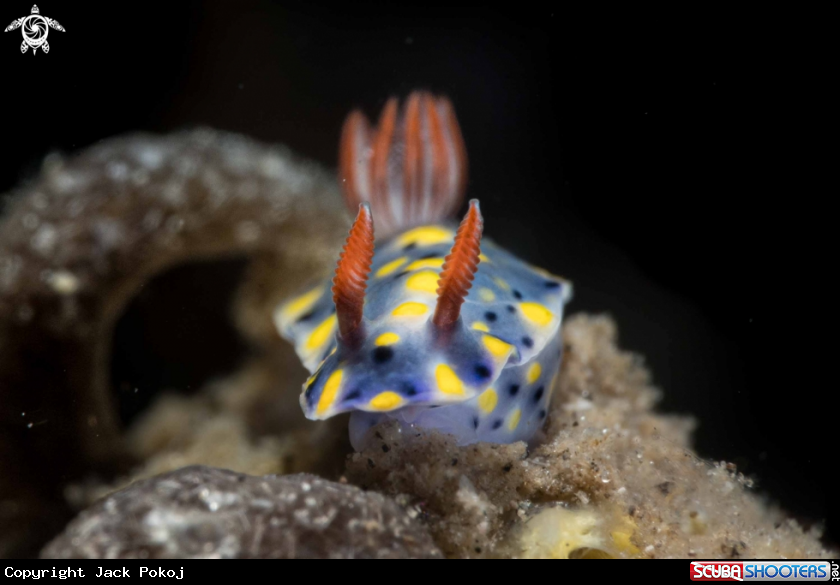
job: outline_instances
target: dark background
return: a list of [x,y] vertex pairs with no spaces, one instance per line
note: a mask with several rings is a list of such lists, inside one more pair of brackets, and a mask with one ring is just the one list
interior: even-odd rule
[[[34,176],[44,155],[55,150],[68,153],[130,130],[161,132],[202,125],[243,133],[267,142],[285,142],[301,154],[333,168],[342,119],[355,106],[375,117],[387,97],[424,87],[449,96],[454,103],[470,155],[469,196],[481,198],[488,236],[522,257],[575,281],[575,297],[569,311],[609,312],[618,320],[621,346],[644,354],[664,395],[661,410],[694,415],[700,422],[695,445],[702,457],[731,461],[758,481],[756,487],[808,525],[826,520],[829,540],[840,541],[840,509],[832,487],[834,386],[826,381],[834,347],[819,345],[814,334],[831,305],[803,297],[802,288],[821,288],[831,267],[807,271],[798,244],[815,236],[799,217],[802,206],[815,216],[825,213],[808,198],[802,152],[814,146],[794,136],[808,121],[800,105],[808,93],[801,43],[790,35],[797,25],[712,14],[612,14],[586,17],[518,2],[503,10],[486,7],[438,8],[425,4],[397,8],[353,3],[340,9],[301,3],[229,2],[91,4],[39,1],[41,14],[57,19],[68,32],[50,31],[51,53],[20,54],[21,31],[0,34],[4,119],[0,192]],[[190,340],[206,338],[206,321],[179,312],[179,337],[167,345],[145,319],[140,298],[117,329],[114,384],[143,385],[147,395],[164,386],[196,387],[225,362],[189,355]],[[205,270],[190,268],[165,276],[157,294],[179,281],[184,298],[196,298],[196,281],[223,282],[232,291],[238,266],[222,263]],[[31,1],[2,3],[2,26],[30,12]],[[196,302],[210,312],[227,300],[208,298]],[[242,344],[232,341],[230,360],[237,360]],[[157,379],[139,379],[152,368],[159,373]]]

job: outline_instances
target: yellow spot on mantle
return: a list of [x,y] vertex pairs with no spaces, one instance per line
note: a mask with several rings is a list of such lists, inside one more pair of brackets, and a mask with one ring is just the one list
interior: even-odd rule
[[439,364],[435,370],[435,374],[438,387],[441,392],[448,395],[454,395],[459,396],[464,394],[463,384],[452,369],[452,368],[445,364]]
[[512,347],[511,345],[495,337],[486,334],[481,340],[490,353],[496,357],[502,357],[507,355],[510,351]]
[[393,410],[402,404],[403,398],[398,394],[392,391],[385,391],[380,393],[370,400],[369,407],[374,410],[381,411]]
[[313,350],[318,348],[328,341],[334,330],[337,322],[337,318],[335,314],[332,314],[320,324],[314,328],[306,342],[306,348],[309,350]]
[[549,324],[554,317],[554,314],[542,304],[531,302],[520,302],[520,308],[523,314],[527,319],[540,326],[545,326]]
[[488,263],[492,261],[484,254],[482,253],[478,255],[481,262],[483,262]]
[[375,274],[376,277],[381,277],[386,276],[392,273],[396,270],[403,264],[407,261],[407,257],[402,257],[394,260],[384,265],[377,270]]
[[476,321],[471,326],[472,329],[484,332],[489,332],[489,326],[482,322]]
[[541,373],[541,364],[534,362],[530,367],[527,372],[527,382],[533,384],[540,377]]
[[484,413],[489,414],[494,410],[498,402],[498,396],[494,389],[491,388],[484,391],[479,397],[477,401],[479,407]]
[[411,271],[424,268],[441,268],[444,263],[444,258],[429,258],[425,259],[417,260],[407,266],[405,269]]
[[397,316],[416,316],[425,314],[428,310],[427,306],[421,303],[415,302],[407,302],[400,305],[393,310],[392,315]]
[[437,294],[439,275],[432,271],[424,271],[411,275],[406,282],[406,287],[411,290],[428,293]]
[[335,400],[339,390],[343,377],[343,370],[337,370],[332,373],[325,384],[318,402],[316,412],[319,416],[323,414],[331,407]]
[[405,246],[411,244],[415,244],[419,246],[426,246],[451,241],[454,235],[451,231],[437,226],[422,226],[409,231],[401,235],[395,242],[400,246]]
[[521,419],[521,409],[517,408],[513,412],[510,416],[507,427],[509,431],[514,431],[518,426]]
[[510,287],[508,283],[503,279],[497,276],[493,278],[494,282],[502,289],[506,291],[510,290]]
[[487,288],[479,288],[478,293],[481,300],[485,302],[490,302],[494,301],[496,297],[493,291]]
[[292,320],[312,307],[323,292],[323,287],[320,286],[288,302],[282,310],[282,318],[285,320]]
[[391,332],[387,332],[378,336],[375,342],[375,346],[385,346],[389,345],[394,344],[400,341],[400,337],[398,334]]

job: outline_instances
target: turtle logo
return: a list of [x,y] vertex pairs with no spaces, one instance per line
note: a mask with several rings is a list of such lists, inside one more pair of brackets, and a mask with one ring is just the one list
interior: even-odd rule
[[34,55],[40,47],[44,53],[48,53],[50,48],[47,39],[49,27],[62,32],[66,30],[55,20],[40,15],[40,11],[36,4],[32,6],[31,15],[14,20],[4,31],[4,33],[22,27],[23,41],[21,45],[21,52],[24,53],[31,47]]

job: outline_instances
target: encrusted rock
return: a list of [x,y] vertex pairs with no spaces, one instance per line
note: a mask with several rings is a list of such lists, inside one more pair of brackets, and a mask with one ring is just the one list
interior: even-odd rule
[[42,558],[404,558],[408,557],[439,558],[441,554],[424,527],[391,499],[347,485],[328,481],[307,474],[255,477],[203,466],[192,466],[136,483],[103,499],[71,522],[65,531],[42,551]]
[[[242,335],[285,364],[270,316],[275,305],[303,284],[303,280],[324,276],[331,268],[349,222],[333,175],[318,165],[298,158],[287,147],[263,144],[232,134],[202,129],[162,136],[136,134],[104,141],[69,158],[54,154],[46,158],[38,175],[7,196],[0,227],[0,447],[0,489],[0,557],[32,554],[28,544],[54,532],[52,521],[63,514],[40,515],[37,511],[61,506],[63,484],[95,471],[104,478],[131,465],[108,375],[114,324],[141,288],[160,272],[181,263],[235,256],[249,260],[247,275],[237,297],[236,322]],[[293,376],[281,375],[274,383],[275,396],[288,389],[296,397],[301,383]]]

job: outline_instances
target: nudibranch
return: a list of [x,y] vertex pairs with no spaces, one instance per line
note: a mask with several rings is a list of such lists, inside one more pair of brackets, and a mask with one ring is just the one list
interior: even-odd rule
[[357,214],[338,262],[331,288],[327,282],[280,306],[274,318],[281,335],[292,342],[304,365],[312,374],[303,386],[301,405],[307,418],[319,420],[349,411],[351,443],[359,450],[369,429],[387,417],[404,425],[435,429],[455,436],[459,445],[482,441],[504,443],[530,439],[544,422],[562,355],[560,328],[564,305],[572,297],[571,283],[527,264],[482,237],[483,221],[478,201],[473,198],[458,229],[446,220],[460,208],[466,185],[466,152],[450,101],[424,92],[413,92],[401,111],[395,98],[388,101],[375,129],[359,111],[349,114],[341,138],[339,174],[346,201]]

